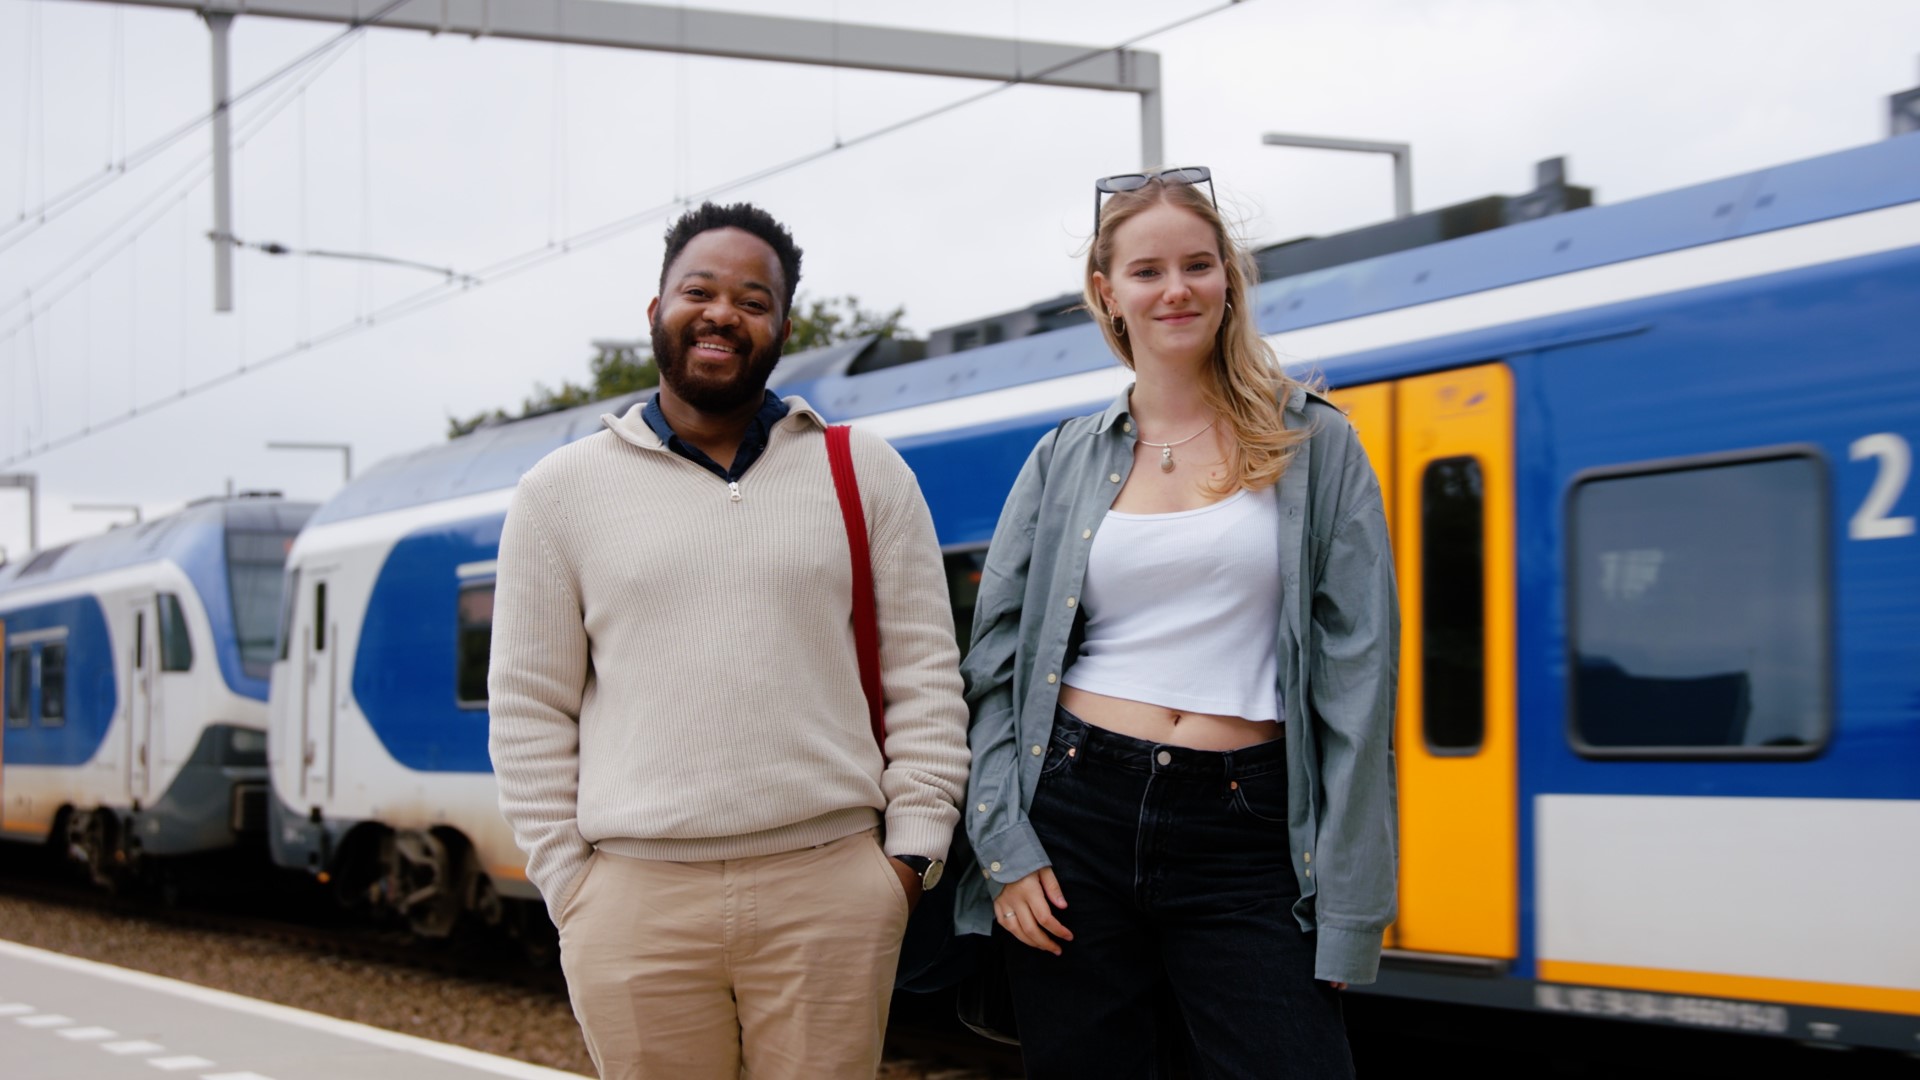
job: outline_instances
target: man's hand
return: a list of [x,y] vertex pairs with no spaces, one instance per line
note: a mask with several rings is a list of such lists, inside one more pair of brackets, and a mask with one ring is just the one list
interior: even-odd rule
[[893,870],[899,877],[907,898],[909,913],[916,909],[923,892],[920,873],[897,858],[889,857],[889,862]]

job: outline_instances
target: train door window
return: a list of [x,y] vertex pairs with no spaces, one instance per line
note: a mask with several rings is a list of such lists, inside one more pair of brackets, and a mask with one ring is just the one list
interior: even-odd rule
[[41,648],[39,657],[40,677],[40,720],[44,726],[61,726],[66,720],[67,648],[65,642],[44,644]]
[[137,670],[143,670],[145,666],[145,625],[144,610],[135,613],[134,654],[133,666]]
[[297,568],[287,572],[282,598],[277,637],[278,645],[278,659],[285,660],[289,657],[295,611],[299,586],[299,572]]
[[313,643],[315,652],[323,652],[326,647],[327,630],[326,583],[323,581],[315,584]]
[[488,702],[488,677],[495,588],[495,582],[490,579],[462,582],[458,592],[457,613],[457,686],[458,704],[463,708],[485,708]]
[[1819,459],[1798,452],[1591,475],[1576,480],[1569,504],[1570,737],[1578,751],[1593,756],[1811,756],[1826,742],[1830,719],[1830,613],[1826,479]]
[[1485,739],[1485,698],[1484,497],[1481,466],[1474,457],[1466,456],[1432,460],[1422,474],[1421,502],[1423,729],[1428,748],[1436,754],[1475,754]]
[[164,672],[184,672],[192,669],[193,651],[186,621],[180,600],[175,593],[163,593],[158,596],[158,629],[160,637],[161,655],[160,669]]
[[7,650],[5,658],[5,724],[10,727],[25,727],[30,721],[30,693],[32,674],[32,659],[30,647],[20,647]]
[[963,654],[967,649],[971,640],[973,617],[987,552],[984,547],[971,550],[948,552],[943,556],[957,639]]

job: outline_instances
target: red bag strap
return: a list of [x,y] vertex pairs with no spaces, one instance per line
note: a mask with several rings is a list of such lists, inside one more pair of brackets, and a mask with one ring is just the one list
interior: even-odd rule
[[886,728],[880,672],[876,606],[869,538],[850,448],[851,429],[845,425],[831,425],[826,430],[829,464],[848,539],[852,573],[852,616],[861,685],[868,704],[870,723],[875,738],[884,753]]

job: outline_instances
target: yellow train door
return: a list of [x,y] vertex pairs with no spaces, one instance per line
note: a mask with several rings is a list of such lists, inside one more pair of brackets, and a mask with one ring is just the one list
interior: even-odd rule
[[1387,944],[1404,951],[1497,960],[1513,958],[1517,949],[1518,915],[1514,520],[1511,374],[1503,364],[1490,364],[1398,381],[1391,386],[1392,468],[1390,501],[1402,619],[1401,688],[1395,739],[1399,774],[1401,908]]

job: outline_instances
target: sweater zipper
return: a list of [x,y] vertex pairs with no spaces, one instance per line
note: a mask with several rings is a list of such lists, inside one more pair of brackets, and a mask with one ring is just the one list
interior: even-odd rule
[[729,500],[733,502],[738,502],[742,500],[742,495],[737,481],[728,481],[729,495]]

